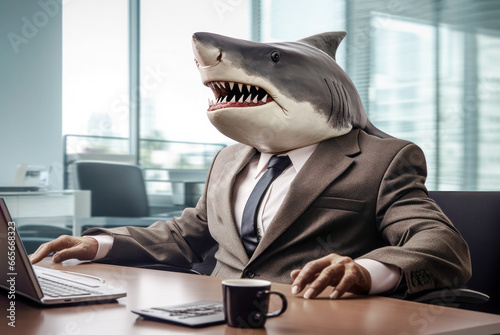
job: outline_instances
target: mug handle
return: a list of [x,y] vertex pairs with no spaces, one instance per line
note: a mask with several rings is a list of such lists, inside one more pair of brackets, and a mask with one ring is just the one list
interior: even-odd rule
[[274,295],[278,295],[281,299],[282,303],[282,305],[281,309],[274,312],[268,313],[267,312],[266,317],[275,317],[280,315],[286,311],[287,307],[287,300],[285,296],[281,293],[276,291],[272,291],[267,290],[263,291],[259,291],[257,296],[276,294]]

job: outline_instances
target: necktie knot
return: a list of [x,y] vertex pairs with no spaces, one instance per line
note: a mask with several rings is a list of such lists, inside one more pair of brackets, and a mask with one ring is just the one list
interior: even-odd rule
[[268,164],[268,169],[271,168],[275,169],[281,172],[285,170],[291,163],[290,157],[286,156],[272,156]]

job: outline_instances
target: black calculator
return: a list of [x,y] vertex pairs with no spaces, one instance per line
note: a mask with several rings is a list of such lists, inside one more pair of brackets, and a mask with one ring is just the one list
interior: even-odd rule
[[162,307],[157,307],[134,310],[131,311],[147,319],[172,323],[190,327],[203,327],[225,323],[225,318],[223,310],[223,304],[219,302],[209,301],[199,301],[185,304]]

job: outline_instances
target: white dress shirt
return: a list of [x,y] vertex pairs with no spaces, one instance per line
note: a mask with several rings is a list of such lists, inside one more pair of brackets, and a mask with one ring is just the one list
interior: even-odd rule
[[[317,144],[293,150],[287,153],[292,163],[281,175],[276,178],[265,193],[260,205],[257,220],[258,229],[260,237],[264,235],[270,223],[277,212],[286,195],[293,180],[317,146]],[[258,181],[266,171],[269,161],[273,155],[268,153],[261,153],[252,159],[236,178],[232,200],[233,208],[233,216],[237,225],[238,229],[241,235],[242,217],[245,205],[250,195]]]
[[[264,236],[274,216],[277,212],[287,193],[294,178],[315,150],[318,144],[314,144],[309,146],[293,150],[284,154],[288,155],[292,163],[269,187],[261,202],[257,219],[258,229],[260,237]],[[233,215],[239,231],[241,235],[241,224],[243,211],[250,194],[263,173],[267,170],[267,166],[272,155],[268,153],[261,153],[252,159],[236,178],[232,200],[233,210]],[[355,261],[369,272],[371,277],[371,287],[370,294],[377,294],[387,292],[397,287],[401,277],[399,269],[395,266],[387,265],[371,259],[356,259]],[[94,260],[104,258],[113,245],[113,237],[109,235],[103,234],[101,235],[93,236],[99,243],[99,248]]]

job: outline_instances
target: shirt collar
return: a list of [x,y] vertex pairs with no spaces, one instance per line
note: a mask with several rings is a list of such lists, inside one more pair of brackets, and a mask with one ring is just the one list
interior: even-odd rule
[[[288,155],[292,163],[292,167],[295,169],[296,173],[298,173],[317,147],[319,143],[316,143],[311,145],[292,150],[281,154],[278,156]],[[254,178],[256,178],[267,169],[267,166],[273,154],[269,153],[261,153],[259,157],[257,168],[255,172]]]

